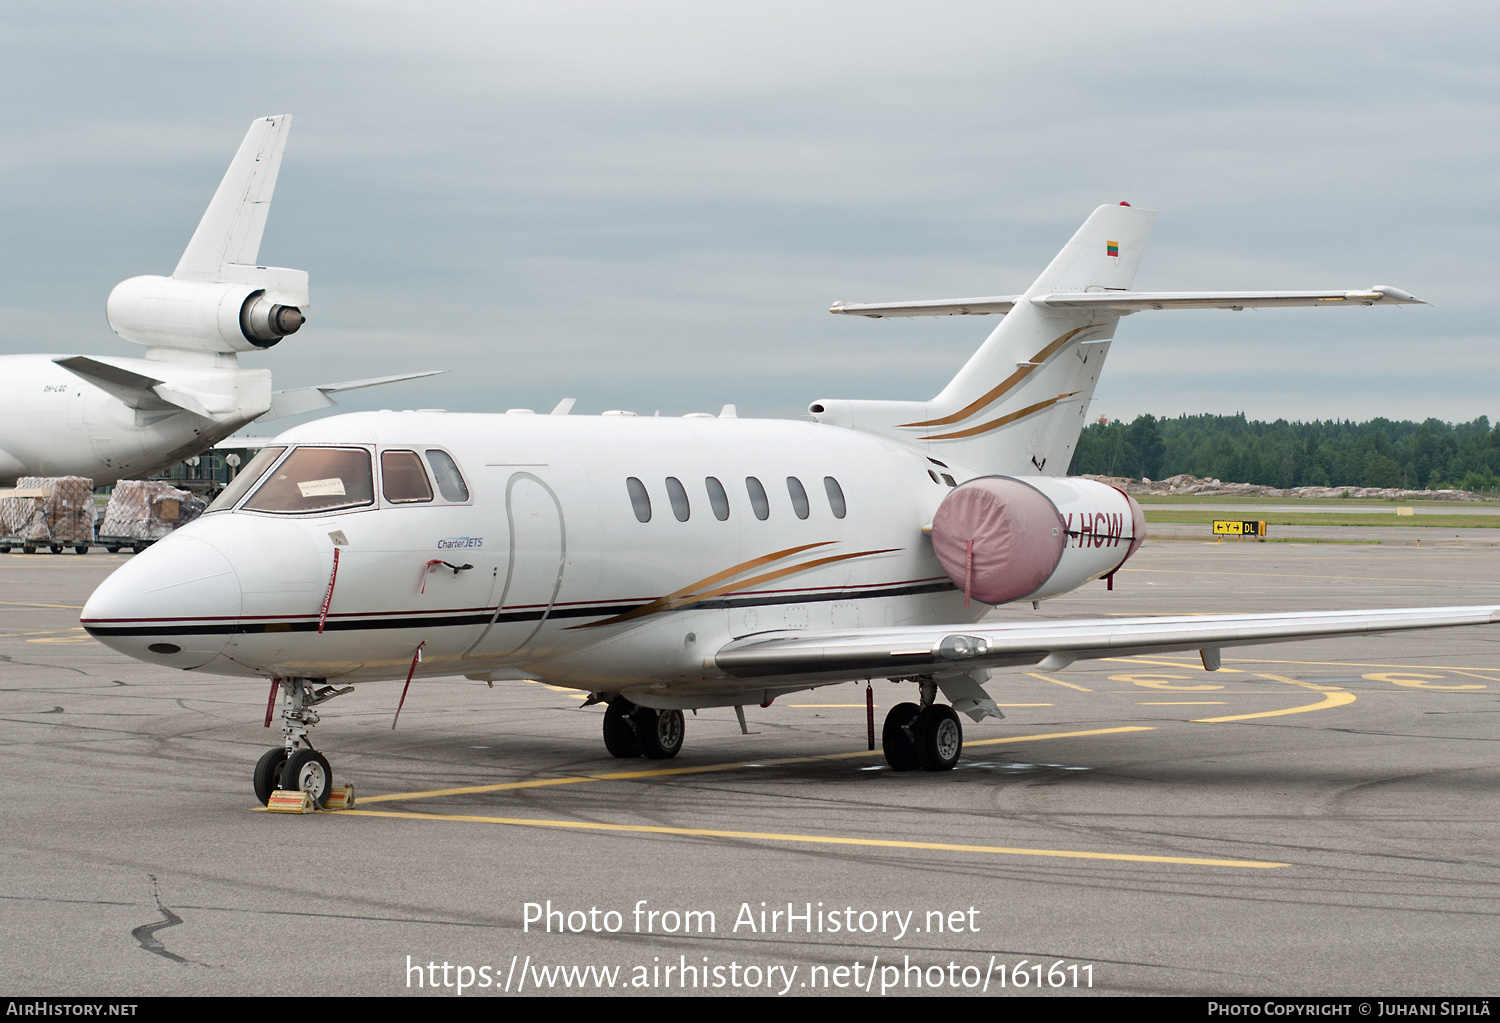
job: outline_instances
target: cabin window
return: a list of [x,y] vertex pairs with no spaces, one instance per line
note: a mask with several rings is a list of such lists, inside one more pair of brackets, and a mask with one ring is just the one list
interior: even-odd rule
[[308,447],[296,447],[259,488],[244,507],[248,510],[282,513],[320,512],[373,504],[373,475],[370,453],[364,448]]
[[643,483],[638,478],[628,477],[626,483],[628,492],[634,513],[639,522],[645,523],[650,521],[652,512],[649,495]]
[[439,491],[444,499],[451,502],[460,503],[469,501],[469,492],[461,473],[452,457],[442,450],[428,449],[426,453],[427,460],[438,486]]
[[764,520],[768,518],[770,510],[767,494],[762,484],[757,478],[752,476],[745,479],[746,486],[753,512],[758,520]]
[[845,518],[847,511],[846,502],[841,487],[836,479],[830,476],[824,478],[825,489],[832,512],[837,519]]
[[710,476],[705,479],[705,485],[709,496],[711,508],[716,518],[721,521],[727,520],[730,514],[730,510],[726,491],[721,482],[716,478]]
[[232,509],[245,494],[257,483],[270,467],[286,450],[285,446],[265,447],[243,468],[212,503],[205,513]]
[[382,493],[386,501],[395,504],[429,502],[433,500],[433,493],[420,459],[415,451],[405,450],[387,450],[381,456]]
[[795,513],[799,519],[808,519],[810,512],[810,506],[805,489],[797,477],[787,477],[786,481],[789,494]]
[[667,477],[665,483],[674,516],[679,521],[687,521],[690,516],[690,506],[686,491],[679,479],[674,477]]

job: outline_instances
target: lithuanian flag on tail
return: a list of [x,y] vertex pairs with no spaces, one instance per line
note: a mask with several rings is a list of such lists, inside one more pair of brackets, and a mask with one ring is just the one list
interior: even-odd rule
[[1119,249],[1117,241],[1107,241],[1107,255],[1111,257],[1119,257]]

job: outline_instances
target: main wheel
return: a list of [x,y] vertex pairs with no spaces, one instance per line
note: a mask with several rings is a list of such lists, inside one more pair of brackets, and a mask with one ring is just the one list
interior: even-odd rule
[[634,758],[642,755],[642,744],[637,735],[634,715],[638,707],[622,696],[617,696],[607,705],[603,722],[603,736],[606,748],[611,755],[618,758]]
[[323,806],[332,787],[332,774],[330,765],[322,754],[311,748],[294,751],[288,758],[282,772],[281,788],[295,791],[299,789],[308,793],[319,808]]
[[916,746],[907,729],[920,713],[919,705],[912,703],[901,703],[891,708],[886,717],[882,734],[882,747],[888,763],[892,769],[899,771],[914,770],[921,766],[917,755]]
[[932,704],[918,719],[913,728],[916,739],[916,751],[922,769],[928,771],[950,770],[958,763],[962,749],[962,728],[957,714],[950,706]]
[[285,747],[276,747],[266,751],[256,764],[253,774],[253,783],[256,796],[263,804],[267,804],[273,792],[279,787],[287,757]]
[[650,759],[669,759],[675,757],[683,744],[685,725],[683,713],[679,710],[653,710],[642,707],[636,714],[637,732],[644,756]]

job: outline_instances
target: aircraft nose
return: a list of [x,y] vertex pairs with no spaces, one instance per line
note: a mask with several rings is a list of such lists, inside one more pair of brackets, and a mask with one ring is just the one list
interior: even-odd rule
[[104,581],[88,599],[80,617],[85,629],[106,646],[139,660],[182,669],[198,668],[221,653],[238,623],[242,606],[241,585],[231,563],[216,546],[195,536],[176,533],[135,556]]

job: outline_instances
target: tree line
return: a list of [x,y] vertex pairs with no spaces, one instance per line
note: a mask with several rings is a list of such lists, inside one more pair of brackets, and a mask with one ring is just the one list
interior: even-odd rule
[[1128,424],[1118,420],[1091,424],[1082,431],[1069,473],[1160,479],[1183,473],[1222,480],[1286,488],[1302,486],[1399,487],[1410,489],[1460,489],[1478,491],[1500,487],[1500,429],[1483,416],[1468,423],[1451,424],[1431,418],[1421,423],[1378,418],[1362,423],[1349,421],[1275,422],[1249,421],[1243,414],[1228,416],[1203,414],[1160,419],[1144,414]]

